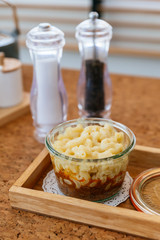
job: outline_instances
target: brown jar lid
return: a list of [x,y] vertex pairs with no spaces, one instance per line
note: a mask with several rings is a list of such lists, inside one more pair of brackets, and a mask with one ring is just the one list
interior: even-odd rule
[[131,201],[136,209],[143,212],[158,215],[160,215],[160,168],[153,168],[145,171],[138,175],[134,180],[130,189],[130,197]]
[[3,52],[0,52],[0,64],[2,67],[2,72],[5,73],[15,71],[19,69],[20,67],[21,69],[21,63],[18,59],[12,58],[5,58],[5,56]]

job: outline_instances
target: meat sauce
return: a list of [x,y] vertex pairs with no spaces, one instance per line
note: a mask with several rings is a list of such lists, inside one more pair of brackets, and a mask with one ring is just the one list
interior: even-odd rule
[[[84,185],[79,184],[79,188],[78,189],[75,183],[72,179],[71,179],[69,175],[64,173],[63,171],[59,171],[58,174],[56,171],[56,174],[58,185],[60,189],[65,195],[78,198],[95,201],[102,201],[106,199],[110,196],[112,196],[117,193],[120,189],[123,182],[125,176],[125,172],[121,172],[117,175],[112,178],[107,177],[107,178],[106,182],[102,183],[103,182],[99,179],[94,180],[90,179],[89,182]],[[77,181],[81,182],[85,181],[84,179],[80,180],[74,179]]]

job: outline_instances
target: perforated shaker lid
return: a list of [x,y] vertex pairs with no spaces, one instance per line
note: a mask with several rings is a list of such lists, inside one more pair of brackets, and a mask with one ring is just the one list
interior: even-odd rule
[[27,39],[26,41],[27,47],[33,50],[45,50],[49,48],[51,49],[55,49],[63,47],[65,43],[64,34],[62,31],[57,28],[53,26],[48,23],[40,23],[38,26],[30,30],[27,35]]
[[149,169],[145,171],[138,175],[136,179],[133,182],[130,191],[130,197],[133,204],[136,209],[143,212],[153,214],[160,215],[160,168],[152,168],[154,169]]
[[96,38],[100,39],[104,39],[104,38],[109,41],[112,37],[112,26],[104,20],[98,19],[98,13],[96,12],[91,12],[89,15],[89,19],[86,20],[79,24],[76,28],[76,38],[79,40],[91,39]]

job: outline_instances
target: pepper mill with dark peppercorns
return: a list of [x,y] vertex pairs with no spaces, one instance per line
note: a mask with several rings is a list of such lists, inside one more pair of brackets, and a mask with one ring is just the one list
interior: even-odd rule
[[89,19],[84,21],[77,26],[76,31],[76,37],[79,44],[79,48],[82,59],[82,64],[78,86],[78,104],[79,112],[80,116],[85,117],[101,117],[108,118],[110,117],[112,97],[112,88],[107,66],[107,59],[110,41],[112,34],[112,27],[106,22],[102,20],[98,19],[98,15],[97,12],[91,12],[89,15]]

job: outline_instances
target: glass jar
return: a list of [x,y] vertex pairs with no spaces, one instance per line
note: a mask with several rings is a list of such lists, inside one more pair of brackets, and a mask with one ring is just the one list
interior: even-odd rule
[[78,85],[78,107],[80,116],[91,117],[100,117],[109,118],[111,113],[112,93],[112,86],[108,71],[107,60],[110,42],[112,35],[112,27],[106,22],[102,20],[98,19],[98,14],[95,12],[91,12],[89,15],[89,19],[84,21],[77,26],[76,31],[76,37],[78,41],[79,46],[79,50],[82,58],[82,63],[81,67],[79,80]]
[[[123,125],[119,123],[109,120],[94,118],[90,118],[86,119],[80,119],[68,121],[59,125],[49,132],[46,138],[46,146],[50,154],[58,185],[61,192],[68,196],[94,201],[103,201],[109,199],[115,195],[121,188],[125,175],[128,163],[128,157],[129,153],[133,150],[136,140],[134,135],[130,129]],[[83,159],[65,155],[61,153],[53,148],[53,144],[59,135],[64,133],[65,130],[69,127],[73,128],[80,124],[84,127],[91,126],[103,126],[107,123],[110,126],[114,128],[118,132],[124,132],[124,150],[118,154],[116,154],[110,157],[95,159]],[[70,135],[71,131],[68,130]]]
[[30,102],[33,121],[34,121],[35,131],[35,136],[38,141],[44,143],[45,138],[47,133],[56,125],[66,120],[67,116],[67,97],[65,88],[63,82],[60,69],[60,61],[62,54],[63,47],[65,43],[64,36],[63,32],[57,28],[47,23],[41,23],[36,27],[31,30],[27,35],[27,39],[26,43],[30,51],[30,53],[33,63],[33,68],[34,68]]

